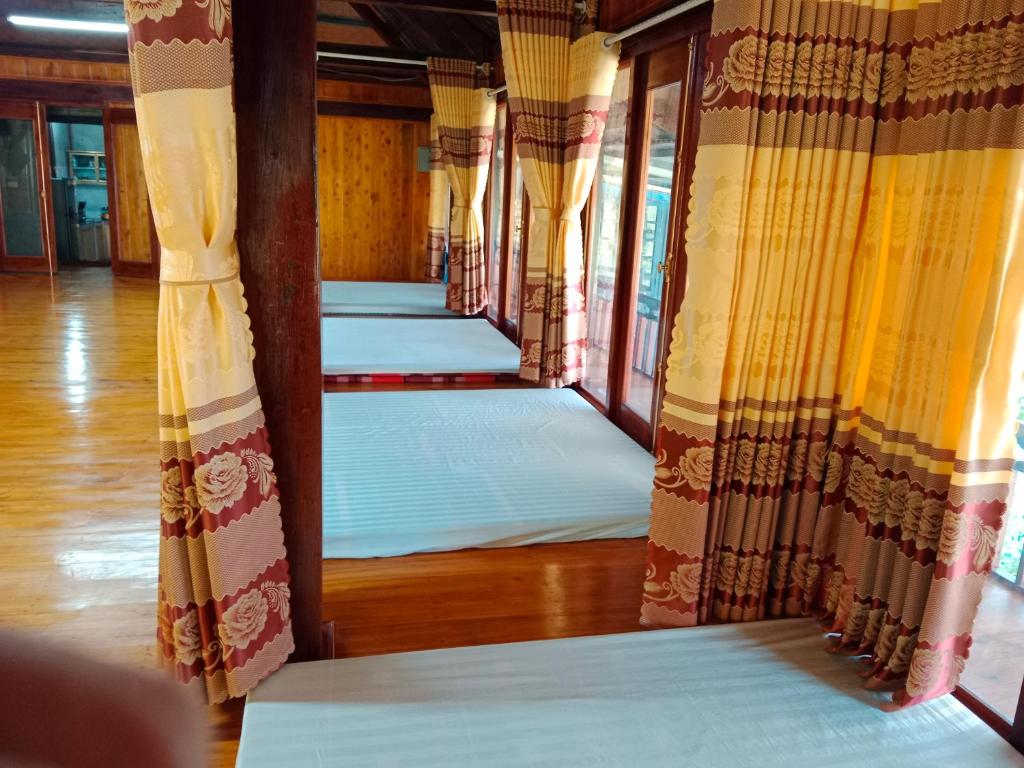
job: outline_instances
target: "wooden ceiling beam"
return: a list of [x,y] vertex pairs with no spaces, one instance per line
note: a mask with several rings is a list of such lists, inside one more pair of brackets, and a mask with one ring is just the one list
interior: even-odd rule
[[385,22],[368,5],[360,3],[361,4],[352,4],[352,8],[363,20],[367,21],[370,25],[385,42],[389,46],[393,48],[402,48],[403,46],[399,35]]
[[497,17],[496,3],[492,0],[360,0],[361,4],[371,6],[387,6],[399,9],[441,13],[449,13],[472,16]]

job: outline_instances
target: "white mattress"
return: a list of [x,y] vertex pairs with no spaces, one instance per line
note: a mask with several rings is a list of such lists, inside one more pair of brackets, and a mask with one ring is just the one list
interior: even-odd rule
[[447,319],[328,317],[322,319],[322,365],[324,375],[373,374],[517,374],[520,366],[520,350],[485,319],[465,319],[455,322]]
[[473,767],[582,766],[693,768],[909,768],[1022,766],[1022,756],[950,696],[889,714],[879,710],[885,694],[864,691],[856,674],[862,667],[855,659],[823,652],[823,639],[814,620],[799,619],[420,652],[288,665],[249,694],[244,716],[237,768],[303,768],[415,766]]
[[445,284],[435,283],[357,282],[353,281],[324,281],[322,285],[321,312],[325,315],[408,315],[459,317],[445,307]]
[[367,392],[325,393],[323,462],[324,558],[396,556],[416,552],[523,545],[546,542],[643,536],[647,533],[654,466],[653,458],[571,390],[503,389],[495,390]]

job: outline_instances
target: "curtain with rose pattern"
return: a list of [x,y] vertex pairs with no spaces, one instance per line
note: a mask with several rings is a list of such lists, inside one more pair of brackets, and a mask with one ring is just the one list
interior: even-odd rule
[[955,687],[971,646],[971,628],[1004,517],[1011,466],[1015,389],[1024,365],[1021,328],[1024,305],[1024,16],[1016,0],[983,3],[718,0],[714,8],[691,207],[686,236],[688,290],[672,336],[660,429],[643,616],[650,625],[680,626],[821,612],[838,648],[867,657],[869,686],[897,685],[896,704],[905,705],[946,693]]
[[160,298],[158,320],[158,391],[161,464],[161,521],[158,610],[158,658],[180,681],[202,690],[211,704],[242,695],[283,663],[293,648],[289,611],[289,580],[276,479],[252,364],[254,355],[235,242],[236,212],[236,165],[232,54],[231,6],[229,0],[124,0],[129,32],[130,65],[146,179],[161,250]]
[[593,31],[597,3],[589,2],[578,20],[575,0],[498,0],[497,8],[504,66],[507,78],[511,126],[534,218],[529,229],[523,310],[520,377],[549,387],[568,386],[580,380],[585,369],[587,334],[584,282],[584,259],[581,214],[594,178],[619,57],[618,46],[605,47],[607,35]]

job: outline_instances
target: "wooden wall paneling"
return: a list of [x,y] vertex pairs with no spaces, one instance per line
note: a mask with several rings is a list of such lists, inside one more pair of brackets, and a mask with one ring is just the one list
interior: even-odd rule
[[116,83],[130,85],[130,76],[128,63],[117,63],[71,60],[46,57],[0,55],[0,78],[27,80],[47,80],[67,82],[71,81]]
[[156,236],[144,172],[138,131],[134,111],[108,107],[104,112],[104,127],[108,181],[108,204],[110,215],[111,264],[115,274],[127,276],[143,276],[157,278],[159,274],[159,244]]
[[404,151],[409,162],[406,166],[406,175],[409,193],[406,198],[410,203],[408,222],[408,267],[407,280],[418,281],[423,279],[427,248],[427,225],[430,199],[429,174],[418,169],[418,155],[420,147],[430,147],[430,132],[429,123],[406,123],[403,129],[405,141]]
[[322,574],[322,471],[320,285],[317,249],[316,160],[315,0],[264,0],[258,13],[239,13],[233,19],[238,154],[239,158],[238,231],[241,265],[256,353],[254,366],[270,436],[281,496],[285,540],[290,565],[293,627],[297,647],[292,660],[309,660],[321,656]]
[[347,102],[361,104],[374,104],[433,109],[429,89],[424,85],[399,85],[380,83],[368,83],[322,78],[317,81],[317,97],[319,101]]
[[321,246],[321,271],[324,280],[422,281],[426,244],[427,211],[429,204],[429,175],[417,169],[417,147],[429,145],[429,127],[426,123],[323,116],[318,117],[318,185],[320,194]]

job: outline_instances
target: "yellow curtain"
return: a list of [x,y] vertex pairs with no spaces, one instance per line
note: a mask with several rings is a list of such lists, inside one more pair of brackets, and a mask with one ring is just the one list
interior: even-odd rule
[[605,47],[606,34],[591,32],[573,42],[575,15],[574,0],[547,0],[539,4],[534,0],[498,0],[499,26],[514,138],[534,218],[530,226],[526,266],[526,285],[523,303],[521,377],[550,387],[565,386],[581,380],[585,368],[587,335],[584,287],[584,260],[581,215],[593,182],[618,61],[618,46]]
[[125,0],[131,69],[144,167],[161,253],[158,328],[158,392],[161,463],[161,524],[158,611],[158,658],[180,681],[203,690],[210,703],[242,695],[282,664],[293,649],[289,609],[289,581],[278,494],[266,428],[252,369],[253,349],[235,242],[236,188],[235,118],[232,99],[231,10],[228,0],[211,0],[207,4],[151,3]]
[[1024,49],[1011,0],[982,5],[941,2],[853,4],[762,3],[723,0],[715,5],[687,241],[688,287],[672,338],[660,428],[643,616],[651,625],[682,626],[713,620],[736,621],[823,611],[839,645],[872,657],[871,686],[904,681],[894,700],[904,706],[953,689],[968,655],[971,627],[1002,522],[1011,467],[1015,392],[1024,369],[1022,342],[1024,125],[1020,112]]
[[474,62],[454,59],[428,58],[428,74],[442,154],[453,197],[451,214],[449,244],[449,278],[446,307],[463,315],[474,315],[484,310],[488,304],[482,203],[487,182],[493,138],[496,105],[495,99],[487,94],[488,64],[479,69]]
[[450,190],[439,138],[436,115],[432,115],[430,122],[430,164],[429,168],[430,186],[430,203],[428,213],[428,245],[426,278],[434,282],[439,282],[444,276],[444,261],[449,221]]

